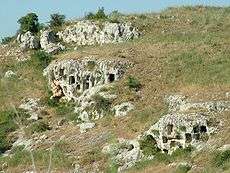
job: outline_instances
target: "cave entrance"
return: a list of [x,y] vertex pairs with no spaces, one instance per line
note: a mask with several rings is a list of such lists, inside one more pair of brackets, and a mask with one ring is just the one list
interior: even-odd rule
[[69,79],[69,83],[70,85],[75,84],[75,77],[74,76],[70,76]]
[[64,74],[64,69],[60,69],[59,74],[61,76],[65,75]]
[[108,79],[109,82],[111,82],[115,81],[115,74],[109,74]]
[[190,133],[186,133],[185,136],[185,142],[188,143],[192,142],[192,135]]
[[200,126],[200,132],[202,133],[206,133],[207,131],[207,130],[206,126]]

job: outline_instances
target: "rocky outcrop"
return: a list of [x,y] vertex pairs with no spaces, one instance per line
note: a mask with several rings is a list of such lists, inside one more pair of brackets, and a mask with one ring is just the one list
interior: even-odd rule
[[92,45],[97,44],[112,43],[121,42],[133,39],[139,37],[140,34],[139,34],[138,30],[129,23],[111,23],[107,22],[101,23],[90,21],[78,21],[74,26],[70,26],[65,29],[65,30],[58,33],[59,38],[63,40],[63,41],[67,43],[71,43],[72,42],[77,44],[78,45]]
[[134,105],[128,102],[124,102],[126,103],[123,103],[119,105],[114,106],[113,110],[115,111],[115,117],[122,117],[127,115],[127,113],[134,109]]
[[44,30],[46,31],[41,31],[41,35],[40,40],[41,48],[48,53],[53,54],[55,54],[65,49],[65,47],[59,43],[57,43],[57,37],[55,33],[51,30]]
[[113,161],[119,166],[118,168],[118,172],[122,172],[127,169],[135,165],[135,163],[139,161],[142,157],[143,156],[141,152],[139,142],[136,140],[131,140],[119,139],[119,143],[115,144],[112,144],[104,147],[102,151],[103,153],[110,154],[112,158]]
[[230,101],[218,101],[200,102],[192,102],[188,100],[185,96],[181,95],[172,95],[168,97],[167,96],[166,100],[169,106],[169,112],[177,112],[196,111],[196,112],[200,110],[204,112],[221,112],[225,111],[230,110]]
[[39,39],[35,36],[29,31],[23,34],[19,34],[17,37],[17,42],[21,45],[19,46],[23,49],[38,49],[40,47],[39,40]]
[[64,97],[68,100],[78,100],[79,95],[80,95],[85,91],[104,84],[108,84],[118,80],[122,77],[126,70],[130,65],[130,63],[126,61],[112,60],[97,60],[93,58],[89,58],[85,58],[80,60],[76,60],[72,59],[68,60],[57,61],[49,65],[44,71],[44,75],[46,75],[48,79],[49,83],[54,94],[53,97]]
[[194,113],[183,114],[175,113],[171,113],[173,114],[168,114],[164,116],[145,133],[145,136],[149,136],[152,140],[156,142],[157,147],[164,152],[171,154],[174,151],[179,148],[186,148],[191,146],[195,146],[203,142],[207,142],[209,138],[210,134],[211,134],[216,130],[215,126],[211,125],[209,118],[206,116],[200,114]]
[[103,91],[103,88],[109,86],[114,82],[120,79],[124,74],[127,68],[132,65],[130,62],[122,60],[112,60],[98,59],[87,57],[79,60],[74,60],[74,59],[58,61],[54,62],[47,67],[44,71],[44,75],[46,75],[48,79],[53,95],[51,98],[56,98],[69,101],[72,100],[76,103],[75,112],[78,116],[79,122],[88,123],[92,120],[96,120],[102,118],[106,113],[116,111],[118,116],[123,116],[127,114],[132,108],[133,110],[133,105],[126,103],[112,108],[110,104],[113,99],[116,98],[116,94],[112,94],[108,91]]
[[21,109],[25,110],[29,113],[30,117],[29,116],[28,120],[31,120],[35,121],[39,119],[40,112],[42,109],[43,108],[39,106],[39,99],[27,98],[28,99],[23,99],[22,101],[23,103],[18,107]]

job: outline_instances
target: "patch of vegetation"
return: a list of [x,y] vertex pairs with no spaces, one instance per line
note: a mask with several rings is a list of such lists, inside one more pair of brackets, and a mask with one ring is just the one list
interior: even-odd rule
[[66,19],[65,15],[62,15],[58,13],[54,13],[56,14],[51,14],[50,17],[51,18],[49,22],[51,27],[55,28],[56,27],[61,27],[65,22],[65,17]]
[[9,133],[13,132],[14,131],[18,128],[18,124],[20,124],[25,121],[25,120],[28,116],[24,111],[20,110],[16,110],[16,112],[13,110],[10,110],[6,111],[0,112],[0,154],[5,152],[6,150],[10,149],[11,145],[12,142],[10,138],[8,138]]
[[134,78],[136,77],[129,76],[128,80],[127,85],[130,89],[133,89],[137,91],[141,88],[141,84],[138,79]]
[[214,160],[213,160],[215,165],[218,167],[223,167],[230,162],[230,150],[225,150],[227,151],[220,152],[215,155]]
[[191,146],[186,147],[188,148],[179,148],[174,151],[171,156],[173,159],[183,159],[189,157],[190,157],[192,150],[193,152],[193,147]]
[[1,43],[2,44],[7,44],[14,40],[16,38],[13,36],[11,37],[6,37],[2,38]]
[[100,7],[96,13],[91,13],[93,12],[88,13],[85,17],[85,19],[90,20],[104,20],[108,19],[108,17],[105,13],[104,11],[104,7]]
[[39,25],[38,16],[34,13],[29,13],[25,16],[21,17],[18,21],[18,22],[20,25],[20,32],[24,33],[28,31],[32,32],[33,33],[37,33],[39,30]]
[[55,169],[67,170],[72,168],[73,159],[69,157],[66,156],[65,152],[59,148],[58,147],[54,147],[51,151],[49,150],[38,149],[31,152],[27,150],[23,150],[23,147],[16,147],[18,148],[14,148],[11,156],[0,158],[0,163],[7,163],[8,166],[12,168],[16,168],[20,166],[30,167],[32,164],[32,159],[31,155],[33,155],[36,169],[48,170],[49,165],[50,161],[50,155],[51,157],[51,170]]
[[32,134],[36,133],[40,133],[44,132],[48,130],[51,130],[51,127],[48,125],[49,124],[43,121],[38,121],[29,126],[26,130],[27,134],[31,135]]
[[96,65],[95,61],[88,61],[87,66],[87,70],[88,68],[91,72],[95,67]]
[[230,83],[230,70],[228,67],[230,66],[230,62],[229,55],[223,52],[219,55],[215,55],[212,59],[208,58],[207,55],[198,54],[197,52],[191,51],[182,54],[176,57],[173,57],[168,65],[170,67],[167,71],[168,75],[167,79],[170,79],[172,83],[173,82],[181,82],[189,84],[202,84],[204,85],[216,83],[221,84],[225,84]]
[[52,60],[52,56],[49,54],[43,51],[39,50],[37,52],[36,50],[32,56],[34,58],[38,60],[40,64],[43,68],[47,67]]
[[186,164],[187,165],[179,165],[176,169],[175,173],[187,173],[190,169],[191,171],[191,166]]
[[156,140],[150,135],[148,135],[143,138],[143,139],[139,141],[140,143],[140,149],[144,152],[142,153],[146,156],[156,155],[155,154],[161,151],[157,146]]
[[80,160],[81,165],[90,165],[96,161],[103,160],[106,158],[106,155],[103,154],[99,148],[95,148],[90,151],[86,153],[85,157],[82,157]]
[[106,112],[110,110],[111,106],[111,101],[109,99],[105,98],[102,96],[98,94],[96,95],[94,95],[92,99],[94,100],[95,104],[95,109],[99,111],[100,110],[106,111]]

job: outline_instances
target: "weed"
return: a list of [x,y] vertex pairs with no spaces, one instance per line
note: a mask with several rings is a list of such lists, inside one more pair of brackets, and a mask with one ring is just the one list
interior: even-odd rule
[[130,89],[133,89],[137,91],[141,88],[141,84],[140,83],[135,77],[129,76],[127,84]]

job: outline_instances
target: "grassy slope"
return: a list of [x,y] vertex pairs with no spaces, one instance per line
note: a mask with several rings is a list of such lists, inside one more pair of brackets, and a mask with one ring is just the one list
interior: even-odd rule
[[[70,50],[59,55],[55,58],[72,58],[93,55],[99,57],[121,57],[129,60],[135,63],[135,66],[129,70],[125,78],[120,82],[116,84],[116,89],[119,94],[119,99],[116,100],[114,104],[129,100],[135,103],[136,109],[128,117],[120,119],[109,118],[105,118],[97,122],[97,128],[88,134],[88,138],[97,133],[99,134],[104,131],[112,134],[117,137],[133,138],[141,132],[145,130],[163,114],[167,111],[166,106],[163,100],[164,96],[171,93],[180,92],[189,96],[195,100],[226,99],[225,94],[230,88],[230,8],[198,7],[185,7],[181,8],[171,8],[164,11],[159,14],[147,14],[139,16],[136,15],[124,16],[122,20],[128,20],[135,24],[143,33],[141,38],[129,42],[118,44],[111,44],[100,46],[93,46],[81,48],[76,51]],[[8,69],[13,69],[21,76],[23,80],[18,79],[11,81],[5,85],[1,82],[0,87],[0,108],[5,110],[11,102],[18,105],[20,100],[24,97],[46,97],[45,79],[42,76],[42,69],[38,67],[38,63],[34,60],[16,65],[13,60],[1,64],[0,73],[2,74]],[[138,94],[130,91],[126,85],[128,75],[134,76],[141,82],[142,88]],[[209,162],[212,157],[212,153],[201,153],[196,157],[191,160],[200,167],[210,167]],[[168,172],[168,168],[163,164],[149,164],[143,168],[130,172],[144,172],[151,172],[157,168],[160,172]],[[230,138],[226,135],[229,131],[226,124],[223,128],[223,134],[215,136],[217,145],[230,142]],[[59,138],[61,134],[72,135],[69,131],[73,131],[74,127],[65,127],[66,129],[59,133],[51,132],[48,135]],[[76,150],[79,148],[70,140],[72,150]],[[90,161],[82,159],[82,163],[90,165]],[[228,114],[224,115],[225,121],[229,118]],[[11,88],[6,92],[5,86]],[[56,114],[51,114],[54,120]],[[104,157],[100,156],[101,160],[103,161]]]

